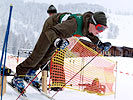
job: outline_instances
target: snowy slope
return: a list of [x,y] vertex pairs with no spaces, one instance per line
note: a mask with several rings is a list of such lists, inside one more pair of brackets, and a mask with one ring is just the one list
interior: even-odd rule
[[[116,93],[115,95],[107,96],[98,96],[94,94],[89,94],[85,92],[81,92],[73,90],[68,89],[64,89],[64,91],[60,91],[60,92],[56,94],[54,98],[57,100],[132,100],[133,96],[132,94],[133,84],[132,86],[133,82],[133,67],[132,69],[133,63],[133,59],[131,58],[123,57],[125,58],[121,57],[110,57],[108,58],[114,60],[112,61],[117,61],[118,65],[117,63],[117,74],[115,71],[115,73],[117,77],[116,78]],[[30,87],[28,87],[27,91],[26,95],[27,93],[28,98],[31,98],[28,100],[48,100],[43,96],[41,95],[36,91]],[[3,100],[17,100],[15,99],[19,96],[7,85],[7,91],[5,95],[3,96]],[[49,95],[51,96],[56,92],[51,91],[50,91]],[[11,77],[8,77],[8,81],[10,81]]]

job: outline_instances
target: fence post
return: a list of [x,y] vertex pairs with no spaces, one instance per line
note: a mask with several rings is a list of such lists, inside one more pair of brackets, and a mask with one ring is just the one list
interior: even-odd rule
[[47,93],[47,73],[49,73],[45,70],[43,71],[42,72],[42,91],[46,93]]

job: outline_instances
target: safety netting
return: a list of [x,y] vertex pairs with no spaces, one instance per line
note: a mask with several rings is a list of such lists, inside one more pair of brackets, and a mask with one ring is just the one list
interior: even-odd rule
[[[107,95],[114,94],[115,88],[115,76],[114,71],[113,71],[116,65],[116,63],[108,59],[89,47],[83,44],[79,39],[75,37],[71,37],[70,39],[69,37],[70,44],[63,50],[57,50],[54,55],[55,56],[51,59],[50,74],[50,86],[53,87],[61,87],[65,85],[65,88],[68,88],[82,91],[86,91],[89,93],[94,93],[100,95]],[[74,78],[71,80],[71,79],[74,75]],[[69,81],[70,79],[70,82],[67,81]],[[89,62],[91,63],[88,63]]]

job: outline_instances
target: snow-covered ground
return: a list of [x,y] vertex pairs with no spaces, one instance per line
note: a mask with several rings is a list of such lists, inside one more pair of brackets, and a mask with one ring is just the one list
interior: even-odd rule
[[[114,61],[117,61],[117,72],[115,72],[116,78],[116,93],[114,95],[106,96],[100,96],[93,94],[89,94],[85,92],[75,91],[77,90],[66,89],[65,87],[64,91],[61,91],[57,93],[54,97],[56,100],[133,100],[132,90],[133,90],[133,60],[132,58],[122,57],[110,57],[108,58]],[[28,87],[27,90],[26,95],[28,96],[29,100],[49,100],[43,96],[33,89],[34,88]],[[18,93],[17,95],[7,84],[6,93],[3,97],[3,100],[16,100],[17,96],[18,98]],[[51,96],[55,93],[54,91],[49,91],[51,92],[47,94]],[[8,82],[11,78],[12,77],[8,77]],[[19,99],[21,100],[23,98]]]

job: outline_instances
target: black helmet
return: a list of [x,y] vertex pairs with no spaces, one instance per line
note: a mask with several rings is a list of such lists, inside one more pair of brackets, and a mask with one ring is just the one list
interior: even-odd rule
[[52,5],[50,5],[47,11],[48,15],[50,13],[57,13],[57,12],[56,8]]
[[97,23],[97,24],[101,24],[105,26],[107,26],[107,20],[106,16],[104,12],[95,12],[93,15],[94,18]]

